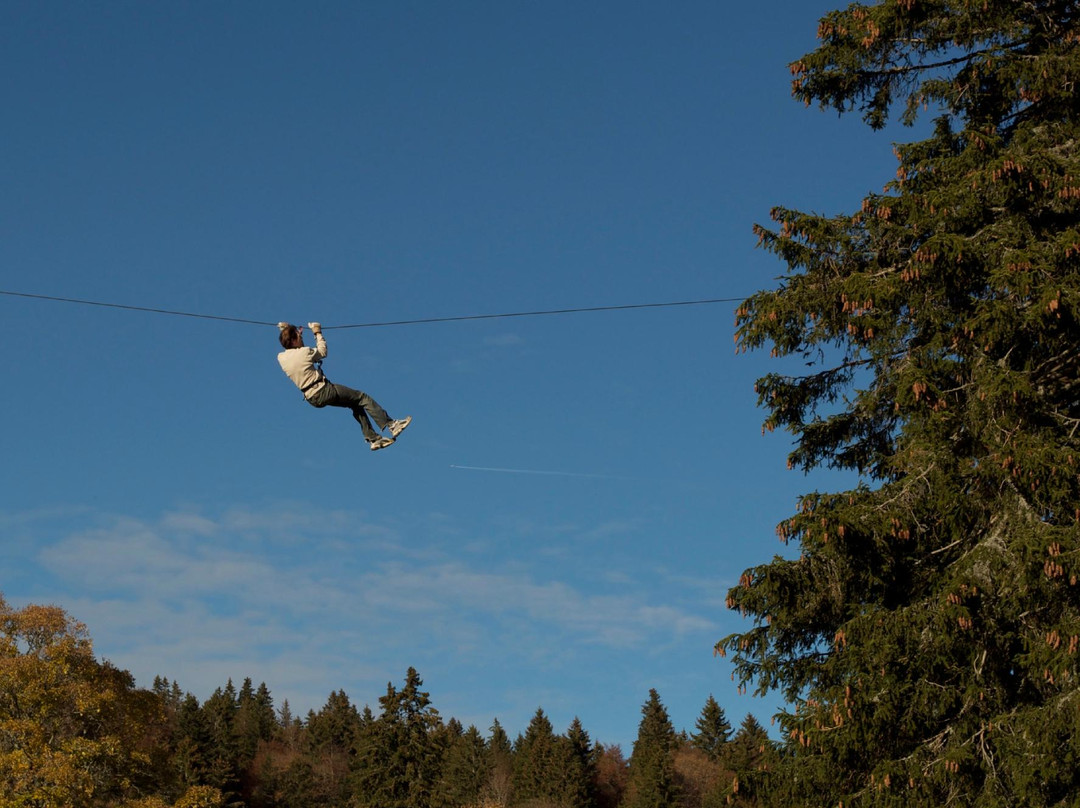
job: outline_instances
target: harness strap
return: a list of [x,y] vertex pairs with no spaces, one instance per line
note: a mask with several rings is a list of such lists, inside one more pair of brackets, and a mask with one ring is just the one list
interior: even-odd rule
[[301,392],[306,394],[306,392],[313,389],[323,383],[328,382],[320,367],[318,378],[311,383],[301,388]]

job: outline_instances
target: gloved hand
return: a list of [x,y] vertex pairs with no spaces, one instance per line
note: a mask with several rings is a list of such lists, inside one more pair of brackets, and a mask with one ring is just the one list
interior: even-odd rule
[[313,334],[321,334],[322,330],[321,324],[317,322],[312,322],[308,324],[308,327]]

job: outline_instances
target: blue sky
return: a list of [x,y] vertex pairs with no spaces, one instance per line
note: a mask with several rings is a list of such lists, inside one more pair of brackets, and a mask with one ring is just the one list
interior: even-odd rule
[[[843,482],[786,471],[787,436],[762,436],[752,381],[781,366],[765,354],[734,355],[733,304],[328,331],[330,379],[368,391],[394,415],[416,419],[395,447],[371,454],[347,411],[311,409],[276,365],[276,328],[0,296],[7,341],[0,538],[0,590],[11,604],[56,603],[87,624],[98,652],[149,685],[159,673],[204,699],[218,686],[250,676],[302,714],[342,688],[356,704],[371,704],[414,665],[441,713],[487,730],[495,717],[515,735],[541,706],[560,731],[577,715],[594,740],[630,747],[650,688],[657,688],[677,728],[690,730],[711,693],[736,726],[749,711],[767,724],[779,701],[737,694],[728,662],[711,655],[716,639],[749,626],[723,604],[743,569],[785,552],[773,533],[802,492]],[[744,296],[773,284],[784,267],[756,247],[751,228],[776,204],[828,213],[853,209],[894,174],[891,143],[907,133],[870,133],[857,119],[806,108],[790,99],[788,64],[812,48],[825,3],[597,3],[12,2],[0,10],[0,290],[262,320],[345,324]]]

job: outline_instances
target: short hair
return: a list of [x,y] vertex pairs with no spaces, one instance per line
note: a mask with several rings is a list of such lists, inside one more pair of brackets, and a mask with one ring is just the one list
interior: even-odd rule
[[284,349],[293,348],[299,336],[299,329],[295,326],[290,324],[280,329],[279,341]]

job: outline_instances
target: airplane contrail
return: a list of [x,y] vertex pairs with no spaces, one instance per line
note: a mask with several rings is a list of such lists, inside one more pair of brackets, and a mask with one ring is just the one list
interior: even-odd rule
[[482,471],[487,472],[521,474],[528,474],[550,476],[560,476],[585,478],[631,480],[636,478],[600,474],[582,473],[528,469],[522,469],[491,467],[480,467],[450,464],[451,469]]

